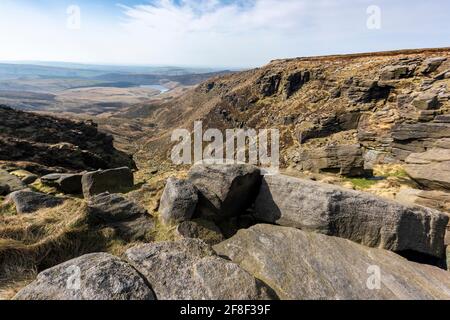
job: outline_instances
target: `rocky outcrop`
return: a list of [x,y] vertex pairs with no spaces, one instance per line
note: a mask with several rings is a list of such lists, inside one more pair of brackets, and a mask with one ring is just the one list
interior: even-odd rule
[[[193,119],[202,120],[205,127],[223,130],[232,128],[265,129],[276,127],[280,133],[280,161],[283,168],[291,167],[292,163],[291,153],[295,155],[298,150],[323,148],[359,144],[363,149],[383,153],[374,165],[403,162],[410,153],[424,152],[447,132],[446,123],[450,109],[448,83],[445,76],[450,70],[449,48],[360,54],[345,56],[331,56],[275,60],[260,68],[236,73],[215,79],[170,100],[152,104],[153,118],[161,124],[157,130],[163,136],[158,139],[143,138],[155,159],[164,161],[172,146],[167,138],[174,128],[186,127],[191,128]],[[350,140],[338,134],[348,130],[356,130],[357,135]],[[342,127],[338,118],[343,118]],[[177,106],[175,113],[172,106]]]
[[283,85],[283,90],[286,97],[287,98],[291,97],[296,92],[301,89],[301,87],[311,80],[311,73],[307,70],[297,70],[292,72],[287,75]]
[[435,72],[441,65],[443,62],[447,60],[447,58],[445,57],[434,57],[432,58],[426,59],[423,63],[421,67],[421,73],[423,74],[427,74]]
[[259,86],[259,93],[262,97],[266,97],[274,95],[278,90],[281,82],[281,75],[279,74],[268,74],[259,79],[257,83]]
[[228,217],[240,215],[252,204],[258,192],[261,181],[261,173],[258,168],[250,165],[194,165],[189,172],[188,179],[199,191],[199,202],[197,208],[198,215],[202,217],[210,218],[214,220],[222,220]]
[[299,90],[301,89],[303,85],[310,81],[312,75],[309,70],[293,70],[285,74],[279,73],[271,73],[265,74],[255,82],[258,88],[257,93],[263,98],[272,96],[278,93],[282,93],[283,96],[288,99]]
[[[402,189],[396,196],[396,200],[403,203],[414,204],[436,209],[446,213],[450,218],[450,193],[436,190],[431,191],[412,189]],[[450,246],[450,222],[447,227],[447,230],[444,242],[445,245]],[[449,258],[447,251],[447,257]]]
[[134,179],[133,172],[127,167],[120,168],[90,172],[83,174],[81,182],[82,182],[82,188],[84,197],[88,198],[94,195],[100,194],[106,192],[122,192],[134,186]]
[[450,190],[450,149],[433,148],[423,153],[413,153],[405,160],[407,164],[405,169],[409,176],[423,186],[429,189]]
[[413,189],[402,189],[396,196],[396,200],[400,202],[421,205],[426,207],[433,208],[440,211],[445,212],[450,214],[450,193],[448,192],[434,190],[432,191]]
[[302,171],[321,172],[332,172],[348,176],[359,176],[365,173],[363,153],[360,145],[340,145],[338,146],[330,146],[319,148],[301,150],[299,155],[298,166]]
[[[413,153],[422,153],[433,147],[440,148],[439,145],[450,139],[450,123],[444,122],[445,118],[443,117],[437,117],[434,122],[412,123],[406,123],[395,125],[392,130],[392,136],[393,140],[392,149],[392,154],[398,159],[404,161]],[[447,144],[444,148],[450,149],[450,145]]]
[[14,205],[18,214],[26,214],[35,212],[41,209],[48,208],[52,208],[60,205],[64,203],[65,199],[64,198],[56,197],[42,193],[34,192],[27,190],[20,190],[22,191],[17,191],[10,194],[5,198],[5,203],[10,203]]
[[162,196],[160,202],[160,206],[159,211],[163,219],[167,223],[178,223],[189,220],[192,218],[198,203],[198,196],[196,187],[189,181],[177,179],[172,177],[168,179]]
[[388,85],[382,84],[375,80],[371,80],[355,78],[351,78],[345,83],[345,87],[347,90],[347,96],[350,101],[354,103],[367,103],[378,100],[383,100],[387,99],[392,88]]
[[270,225],[258,225],[243,231],[213,248],[219,255],[228,257],[252,275],[268,284],[278,295],[281,299],[297,299],[301,300],[336,299],[344,300],[367,299],[450,299],[450,278],[447,271],[434,267],[410,262],[394,253],[385,250],[369,248],[344,239],[306,232],[297,229]]
[[438,97],[436,93],[432,93],[426,92],[428,93],[423,93],[421,94],[416,98],[412,101],[412,105],[417,109],[422,110],[430,110],[437,109],[439,106],[439,102]]
[[[316,118],[312,119],[312,123],[305,122],[297,128],[297,134],[299,143],[303,144],[309,140],[327,137],[339,132],[357,129],[358,127],[361,116],[361,112],[348,112],[339,114],[334,113],[329,115],[320,116]],[[339,147],[334,145],[329,147]]]
[[404,123],[394,126],[392,133],[393,138],[398,141],[402,141],[424,139],[429,139],[436,140],[446,138],[450,138],[450,123],[432,122],[427,123]]
[[125,166],[135,169],[136,165],[130,156],[114,148],[112,136],[99,132],[96,125],[91,122],[79,122],[14,110],[5,106],[0,106],[0,117],[3,121],[0,125],[0,160],[19,161],[28,161],[51,167],[62,167],[73,171],[103,169]]
[[411,77],[413,74],[415,70],[415,66],[401,65],[391,65],[393,66],[388,66],[386,67],[381,71],[380,80],[386,81],[389,80],[397,80]]
[[82,183],[81,185],[82,174],[67,174],[55,173],[53,174],[46,175],[40,178],[41,182],[46,185],[53,187],[62,192],[68,194],[82,194]]
[[370,247],[377,247],[399,252],[405,252],[412,251],[436,257],[442,257],[444,250],[443,244],[448,217],[441,212],[423,207],[406,206],[368,194],[325,184],[279,175],[264,177],[260,192],[255,203],[256,218],[262,221],[321,233],[328,235],[345,238]]
[[157,298],[161,300],[260,300],[276,297],[268,287],[245,271],[236,264],[216,256],[210,247],[200,240],[187,239],[176,242],[165,242],[141,245],[130,249],[125,254],[127,259],[147,280],[151,284]]
[[140,274],[128,264],[113,256],[105,253],[90,254],[71,260],[40,273],[35,281],[17,293],[14,300],[154,300],[154,295],[151,289]]
[[6,171],[0,169],[0,195],[6,195],[12,192],[24,189],[26,186],[17,176],[13,175]]

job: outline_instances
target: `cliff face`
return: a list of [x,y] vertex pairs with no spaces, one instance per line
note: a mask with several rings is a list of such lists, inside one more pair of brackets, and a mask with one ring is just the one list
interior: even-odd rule
[[44,167],[52,167],[48,171],[54,171],[54,167],[59,171],[74,171],[127,166],[135,169],[135,164],[131,157],[126,154],[115,149],[112,136],[99,132],[95,124],[91,122],[79,122],[14,110],[5,106],[0,106],[0,161],[18,161],[34,163],[27,166],[41,169],[37,171],[45,171]]
[[144,138],[145,151],[161,161],[167,160],[170,147],[170,132],[175,128],[192,128],[193,120],[202,120],[205,128],[275,128],[281,130],[281,159],[284,166],[294,166],[300,170],[327,171],[350,175],[359,175],[378,163],[404,162],[411,153],[424,152],[443,139],[450,138],[450,107],[448,87],[450,83],[450,49],[433,49],[390,52],[369,54],[276,60],[261,68],[215,78],[175,98],[130,110],[130,114],[144,117],[155,124],[152,138]]

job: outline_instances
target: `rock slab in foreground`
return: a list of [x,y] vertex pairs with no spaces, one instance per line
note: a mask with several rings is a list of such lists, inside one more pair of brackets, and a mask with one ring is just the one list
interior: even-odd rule
[[243,164],[241,165],[194,165],[189,172],[189,180],[196,186],[200,193],[199,202],[197,210],[202,217],[208,217],[217,220],[222,220],[231,216],[237,216],[243,213],[253,202],[258,192],[259,187],[261,183],[261,171],[255,166]]
[[82,180],[82,184],[83,194],[86,199],[94,195],[100,194],[106,192],[120,192],[128,188],[132,188],[134,185],[134,181],[133,172],[127,167],[120,168],[101,171],[90,172],[83,175]]
[[300,229],[348,239],[370,247],[378,247],[398,252],[407,251],[412,251],[441,258],[444,252],[444,238],[447,224],[449,220],[448,216],[436,210],[418,206],[408,206],[392,201],[387,200],[365,193],[325,184],[279,175],[264,177],[259,195],[255,203],[256,217],[262,221]]
[[8,203],[14,203],[15,207],[18,214],[23,214],[32,213],[45,208],[51,208],[64,204],[65,199],[41,193],[24,190],[18,191],[9,194],[5,200]]
[[172,177],[167,180],[167,182],[161,198],[159,210],[165,223],[178,223],[190,220],[194,214],[198,201],[198,195],[195,186],[190,182],[186,180],[182,180]]
[[16,300],[154,300],[154,296],[152,291],[141,276],[129,265],[118,258],[105,253],[95,253],[82,256],[41,272],[35,281],[20,291],[14,298]]
[[140,245],[126,251],[126,258],[151,284],[156,296],[160,300],[261,300],[275,298],[272,292],[269,288],[242,269],[236,264],[216,256],[210,247],[200,240],[194,239],[186,239],[176,242],[164,242]]
[[[385,250],[369,248],[344,239],[306,232],[292,228],[268,225],[258,225],[249,229],[239,231],[237,235],[215,246],[214,250],[220,255],[228,257],[257,278],[262,280],[274,290],[281,299],[419,299],[450,299],[450,274],[446,271],[435,267],[410,262],[394,253]],[[381,275],[380,289],[371,290],[376,283],[373,277],[378,267]]]

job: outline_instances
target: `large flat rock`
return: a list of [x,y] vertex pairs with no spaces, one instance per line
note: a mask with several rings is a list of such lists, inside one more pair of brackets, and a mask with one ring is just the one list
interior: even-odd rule
[[260,192],[255,202],[256,218],[262,221],[345,238],[370,247],[377,247],[399,252],[407,252],[412,251],[436,257],[442,257],[444,250],[444,239],[448,216],[436,210],[423,207],[405,205],[366,193],[351,190],[331,185],[279,175],[264,177]]
[[422,299],[450,299],[450,275],[447,271],[434,267],[411,262],[392,252],[380,249],[369,248],[344,239],[306,232],[293,228],[268,225],[257,225],[249,229],[240,231],[233,237],[213,247],[219,255],[225,256],[274,289],[281,299]]
[[142,276],[137,273],[130,265],[116,257],[105,253],[95,253],[82,256],[41,272],[33,282],[22,290],[15,296],[14,300],[154,300],[153,292],[145,282]]
[[210,247],[200,240],[194,239],[186,239],[176,242],[165,242],[140,245],[127,250],[126,255],[127,260],[143,275],[151,285],[156,295],[159,300],[258,300],[276,298],[270,289],[234,263],[216,256]]

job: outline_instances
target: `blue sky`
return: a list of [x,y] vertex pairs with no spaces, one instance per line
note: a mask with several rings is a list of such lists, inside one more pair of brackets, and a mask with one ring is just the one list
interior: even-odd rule
[[[450,5],[448,0],[411,1],[388,0],[176,0],[0,0],[0,60],[32,60],[111,64],[154,65],[180,65],[222,67],[252,67],[262,65],[276,58],[387,50],[406,48],[441,47],[450,46],[450,20],[448,16]],[[66,10],[76,4],[80,14],[78,21],[76,12]]]

